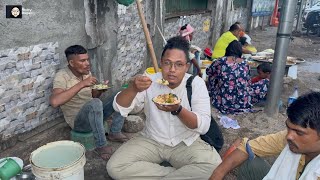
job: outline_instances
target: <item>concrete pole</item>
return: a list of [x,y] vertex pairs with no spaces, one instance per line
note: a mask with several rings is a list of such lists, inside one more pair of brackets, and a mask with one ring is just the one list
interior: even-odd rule
[[281,16],[277,34],[275,54],[274,57],[270,82],[270,86],[268,91],[267,102],[264,112],[270,117],[272,117],[278,114],[278,108],[279,100],[283,85],[283,79],[285,71],[287,54],[288,49],[291,35],[293,27],[295,8],[297,4],[297,0],[284,0],[281,11]]
[[305,3],[305,0],[300,0],[299,13],[298,12],[297,22],[295,30],[299,32],[301,32],[302,28],[301,24],[302,20],[302,15],[303,7]]

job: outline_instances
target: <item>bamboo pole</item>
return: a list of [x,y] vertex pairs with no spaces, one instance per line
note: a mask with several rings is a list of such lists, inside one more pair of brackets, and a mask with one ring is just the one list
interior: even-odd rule
[[153,46],[149,31],[147,27],[146,20],[145,22],[145,17],[143,13],[142,8],[140,1],[141,0],[136,0],[137,7],[139,16],[143,27],[143,29],[147,43],[149,51],[150,52],[153,65],[155,72],[159,72],[158,62],[157,61]]

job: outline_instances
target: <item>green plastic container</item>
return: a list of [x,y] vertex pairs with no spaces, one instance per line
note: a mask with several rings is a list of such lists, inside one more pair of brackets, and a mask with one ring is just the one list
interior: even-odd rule
[[73,130],[71,130],[71,135],[70,139],[73,141],[81,143],[83,145],[87,151],[89,150],[93,150],[95,147],[95,142],[94,137],[92,132],[85,133],[81,132],[77,132]]
[[123,5],[128,6],[134,2],[134,0],[116,0],[118,3]]
[[122,89],[124,89],[128,88],[129,84],[124,84],[123,86],[122,84]]
[[5,163],[1,168],[0,166],[0,179],[3,180],[9,180],[16,175],[21,172],[21,168],[18,163],[14,160],[10,158],[6,158],[0,162],[0,164]]

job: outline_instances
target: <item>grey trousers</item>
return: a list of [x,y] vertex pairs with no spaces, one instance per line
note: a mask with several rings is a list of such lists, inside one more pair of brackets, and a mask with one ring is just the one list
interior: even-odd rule
[[[143,180],[146,179],[175,179],[179,180],[196,179],[208,179],[215,168],[221,163],[221,159],[216,150],[199,138],[191,145],[187,146],[182,142],[174,147],[167,146],[150,139],[142,136],[138,136],[133,138],[124,144],[112,155],[107,164],[107,169],[108,173],[112,178],[117,179]],[[164,167],[159,164],[164,161],[169,162],[173,167]]]
[[263,159],[259,157],[256,157],[252,160],[248,160],[246,161],[239,167],[237,177],[238,180],[261,180],[266,176],[269,171],[271,167],[271,165]]

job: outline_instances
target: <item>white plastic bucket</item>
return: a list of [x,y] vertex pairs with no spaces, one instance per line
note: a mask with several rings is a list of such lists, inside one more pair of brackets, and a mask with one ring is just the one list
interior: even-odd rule
[[30,160],[33,174],[35,175],[37,180],[84,180],[84,166],[86,162],[85,154],[85,150],[84,146],[79,143],[72,141],[58,141],[49,143],[39,148],[31,153]]

